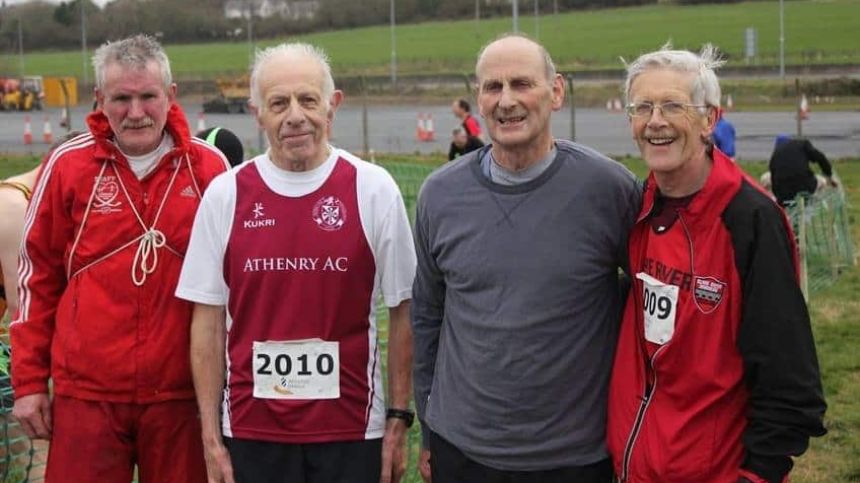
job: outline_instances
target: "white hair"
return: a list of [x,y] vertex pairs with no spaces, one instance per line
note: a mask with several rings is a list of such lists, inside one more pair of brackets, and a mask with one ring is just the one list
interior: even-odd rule
[[262,106],[262,95],[259,84],[261,72],[267,65],[275,60],[289,59],[290,62],[302,57],[311,59],[319,64],[323,74],[321,88],[323,100],[329,101],[334,93],[335,88],[328,57],[322,49],[306,43],[296,42],[292,43],[283,43],[276,46],[270,47],[258,52],[251,70],[250,83],[250,100],[251,104],[258,107]]
[[630,103],[630,87],[637,76],[650,69],[670,69],[678,72],[693,74],[694,76],[690,91],[692,103],[702,105],[720,108],[721,90],[715,70],[726,62],[721,58],[716,47],[709,43],[704,45],[699,54],[684,50],[672,50],[671,42],[667,42],[660,50],[644,54],[631,63],[627,65],[627,76],[625,84],[625,97]]
[[107,66],[114,63],[122,66],[140,69],[145,67],[150,62],[154,62],[158,65],[161,75],[166,90],[172,83],[172,75],[169,60],[161,45],[152,37],[141,33],[118,41],[102,44],[95,52],[92,59],[96,80],[97,89],[103,89],[105,84],[105,73]]

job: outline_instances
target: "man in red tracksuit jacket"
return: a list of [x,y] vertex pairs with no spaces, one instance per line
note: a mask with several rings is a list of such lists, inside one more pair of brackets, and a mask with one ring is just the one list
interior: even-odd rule
[[[19,312],[11,327],[13,385],[16,399],[13,413],[29,436],[51,440],[46,473],[46,482],[130,482],[136,464],[140,482],[205,482],[206,476],[189,361],[189,333],[192,305],[173,296],[201,194],[212,179],[227,168],[226,160],[215,148],[190,137],[187,120],[175,101],[176,85],[172,83],[169,62],[161,46],[150,37],[140,35],[101,46],[94,55],[98,109],[86,119],[90,130],[57,147],[47,158],[27,212],[19,264]],[[53,401],[49,396],[49,379],[53,379]]]
[[824,435],[822,420],[825,409],[816,354],[807,308],[798,285],[794,239],[783,211],[724,154],[711,145],[711,133],[720,114],[720,88],[713,69],[722,64],[709,44],[699,55],[667,48],[644,55],[628,66],[627,97],[632,133],[651,172],[646,182],[642,211],[629,239],[630,266],[634,277],[624,315],[610,384],[607,441],[619,482],[690,483],[785,482],[794,457],[806,451],[809,437]]

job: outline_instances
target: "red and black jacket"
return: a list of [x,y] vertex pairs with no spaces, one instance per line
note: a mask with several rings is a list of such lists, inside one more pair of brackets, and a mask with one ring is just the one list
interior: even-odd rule
[[[666,231],[659,233],[649,223],[660,198],[653,174],[646,182],[642,211],[628,241],[633,282],[624,313],[610,386],[607,441],[620,482],[737,482],[741,476],[754,481],[780,482],[792,467],[791,458],[806,451],[809,437],[824,435],[822,419],[825,408],[816,353],[807,308],[797,282],[797,257],[791,229],[781,208],[724,155],[715,149],[713,165],[706,183]],[[644,278],[673,288],[674,331],[662,343],[645,340],[645,310],[662,309],[669,313],[670,303],[654,306],[653,293],[647,302]]]

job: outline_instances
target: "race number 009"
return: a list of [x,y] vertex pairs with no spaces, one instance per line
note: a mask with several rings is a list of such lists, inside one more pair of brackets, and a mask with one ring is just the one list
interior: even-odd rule
[[655,316],[659,319],[666,319],[671,314],[672,302],[670,298],[664,295],[659,295],[652,291],[651,292],[647,286],[644,289],[644,312],[650,316]]

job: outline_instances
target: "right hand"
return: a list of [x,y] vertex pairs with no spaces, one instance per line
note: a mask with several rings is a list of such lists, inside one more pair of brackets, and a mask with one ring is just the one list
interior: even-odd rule
[[208,479],[208,483],[235,483],[232,465],[229,453],[223,443],[204,444],[204,453],[207,470]]
[[50,439],[52,431],[51,408],[51,402],[47,393],[37,393],[23,396],[15,400],[12,415],[19,423],[24,432],[32,439]]
[[422,448],[420,451],[417,465],[421,477],[425,483],[432,483],[432,478],[430,462],[431,454],[430,450]]

